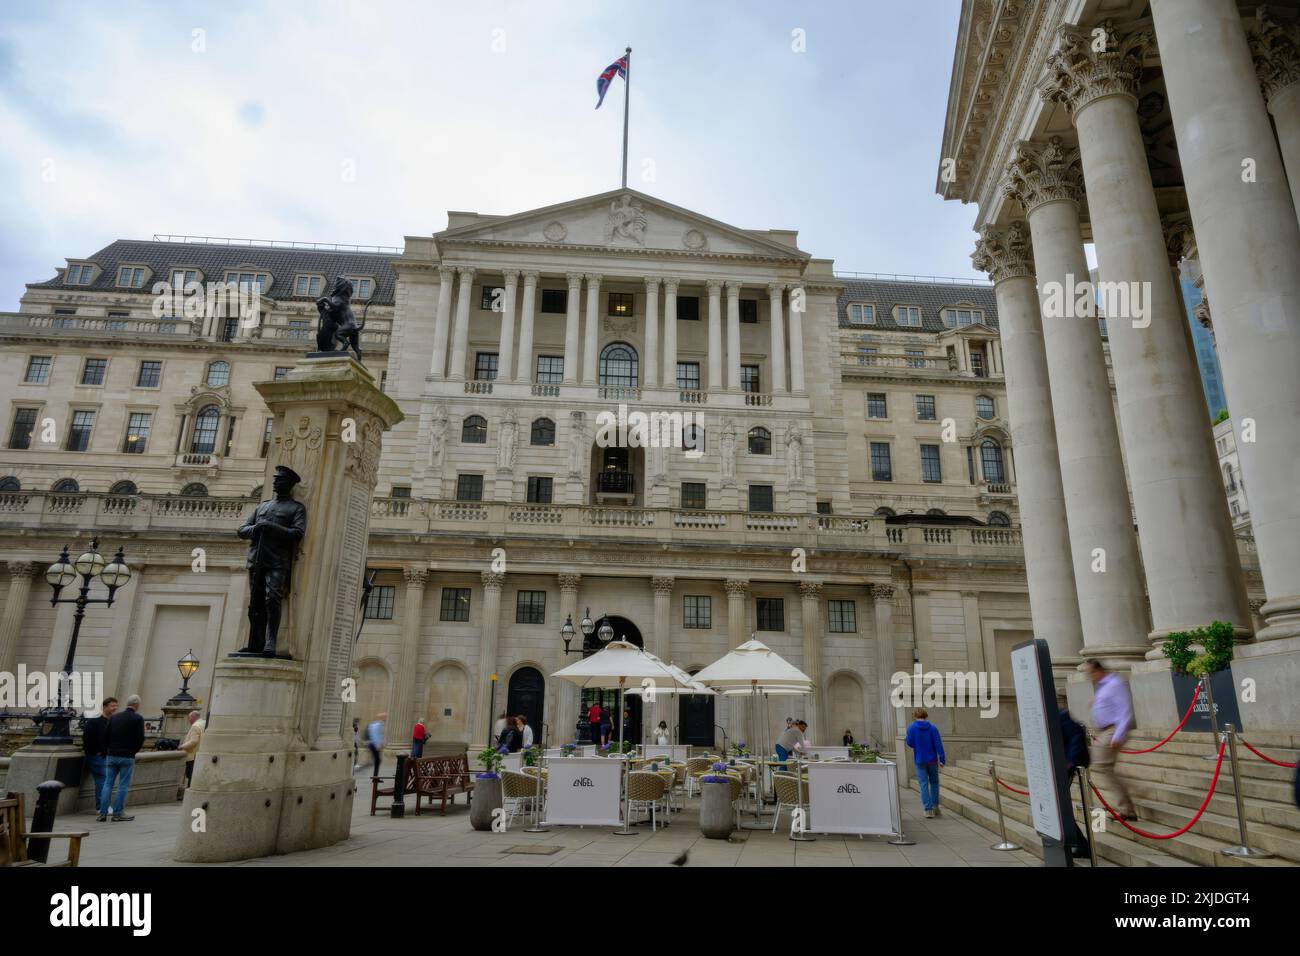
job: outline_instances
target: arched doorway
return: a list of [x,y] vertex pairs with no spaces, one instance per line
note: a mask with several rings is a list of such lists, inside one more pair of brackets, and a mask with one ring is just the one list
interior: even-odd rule
[[534,743],[541,744],[544,737],[543,723],[545,692],[545,682],[541,672],[530,666],[523,666],[514,671],[509,680],[507,700],[507,712],[512,715],[521,715],[525,717],[534,734]]
[[[591,705],[599,701],[601,708],[612,716],[611,740],[617,743],[622,715],[618,710],[619,694],[618,689],[600,689],[584,688],[581,693],[580,716],[578,732],[580,742],[599,743],[599,729],[589,727],[586,716]],[[640,745],[643,739],[642,717],[644,712],[641,696],[637,694],[626,694],[624,708],[628,712],[624,729],[624,740]],[[637,625],[628,619],[617,615],[603,615],[594,619],[598,627],[607,619],[613,631],[613,640],[625,641],[644,649],[644,639]],[[588,654],[598,651],[602,646],[593,634],[584,647]]]
[[[716,696],[703,694],[698,695],[680,694],[678,698],[679,708],[677,742],[682,744],[712,748],[715,744],[715,708]],[[689,672],[697,673],[698,669]]]

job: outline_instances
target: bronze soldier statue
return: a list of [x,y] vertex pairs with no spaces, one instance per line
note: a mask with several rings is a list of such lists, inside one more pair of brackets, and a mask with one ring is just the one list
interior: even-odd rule
[[276,467],[273,478],[274,500],[261,502],[238,530],[239,538],[250,540],[247,563],[250,592],[248,611],[250,630],[248,644],[239,653],[275,657],[283,603],[289,592],[293,559],[306,530],[306,508],[292,498],[292,488],[302,480],[292,469],[282,465]]
[[365,318],[369,305],[368,300],[359,325],[350,304],[353,291],[352,282],[343,276],[338,276],[334,280],[329,292],[315,302],[320,316],[317,337],[317,350],[326,353],[336,351],[336,344],[340,346],[337,351],[347,352],[349,346],[356,355],[358,363],[364,365],[359,346],[361,332],[364,328]]

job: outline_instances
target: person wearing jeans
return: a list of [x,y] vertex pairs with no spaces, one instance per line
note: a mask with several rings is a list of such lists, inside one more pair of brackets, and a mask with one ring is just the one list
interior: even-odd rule
[[98,800],[100,813],[97,819],[104,821],[111,808],[111,817],[114,822],[130,822],[134,817],[124,814],[126,796],[133,773],[136,755],[143,746],[145,733],[144,720],[138,712],[142,701],[138,695],[132,695],[126,699],[126,708],[113,716],[109,722],[106,734],[106,753],[104,778]]
[[906,731],[905,743],[913,752],[925,818],[933,818],[939,815],[939,769],[946,761],[941,736],[937,728],[928,722],[928,712],[923,708],[917,708],[913,713],[913,722]]
[[107,805],[101,801],[105,772],[107,731],[110,719],[117,710],[118,702],[116,698],[110,697],[103,702],[100,715],[86,720],[83,729],[83,750],[86,766],[93,779],[97,813],[104,819],[108,811]]

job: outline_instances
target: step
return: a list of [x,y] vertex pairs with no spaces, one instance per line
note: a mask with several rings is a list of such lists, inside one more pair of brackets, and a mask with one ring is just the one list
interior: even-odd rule
[[[1181,734],[1157,750],[1146,754],[1122,754],[1120,759],[1127,763],[1149,761],[1161,766],[1177,765],[1178,757],[1189,762],[1199,760],[1212,764],[1211,756],[1217,752],[1217,745],[1212,747],[1208,735],[1197,735],[1205,740],[1186,740]],[[1245,776],[1282,781],[1293,780],[1294,768],[1281,767],[1261,759],[1242,746],[1237,747],[1240,772]],[[989,748],[993,756],[1015,757],[1023,752],[1020,741],[999,741]],[[1300,755],[1295,750],[1280,748],[1264,748],[1257,745],[1257,749],[1282,762],[1295,763]],[[1125,745],[1125,749],[1133,750],[1144,749],[1155,744],[1159,738],[1148,740],[1130,738]],[[1225,764],[1230,760],[1229,754],[1225,751]]]
[[[1294,865],[1300,862],[1300,833],[1263,823],[1253,824],[1248,820],[1247,833],[1250,845],[1255,848],[1267,851]],[[1142,819],[1177,829],[1184,825],[1195,811],[1160,800],[1135,796],[1135,801]],[[1240,844],[1240,837],[1235,812],[1232,816],[1206,809],[1192,830],[1228,846]]]
[[[1300,731],[1285,732],[1273,731],[1252,731],[1248,729],[1239,735],[1261,751],[1276,757],[1274,749],[1300,751]],[[1130,731],[1130,736],[1137,739],[1148,741],[1148,745],[1160,740],[1169,733],[1173,726],[1160,731],[1151,729],[1137,728]],[[1211,734],[1207,732],[1180,731],[1175,739],[1196,741],[1202,744],[1208,749],[1211,745]]]

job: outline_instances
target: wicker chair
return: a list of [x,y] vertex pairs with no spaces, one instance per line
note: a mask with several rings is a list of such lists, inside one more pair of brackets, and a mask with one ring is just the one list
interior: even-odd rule
[[782,807],[788,807],[793,810],[797,807],[803,807],[807,812],[808,790],[806,777],[802,785],[802,804],[800,800],[800,785],[795,775],[777,772],[772,775],[773,784],[777,800],[777,804],[772,831],[776,833]]
[[687,792],[688,796],[694,791],[698,789],[699,782],[698,778],[702,775],[710,772],[715,759],[707,757],[693,757],[688,759],[686,767],[687,781]]
[[652,823],[652,832],[657,829],[657,807],[664,798],[667,791],[667,783],[664,777],[657,773],[642,771],[634,771],[628,774],[628,798],[629,816],[639,807],[647,809]]
[[[501,770],[503,807],[506,813],[506,829],[508,830],[516,813],[529,812],[533,809],[534,804],[544,800],[545,783],[539,788],[538,781],[536,776],[524,773],[506,770]],[[539,798],[539,790],[543,793]],[[538,811],[542,810],[539,804]]]

